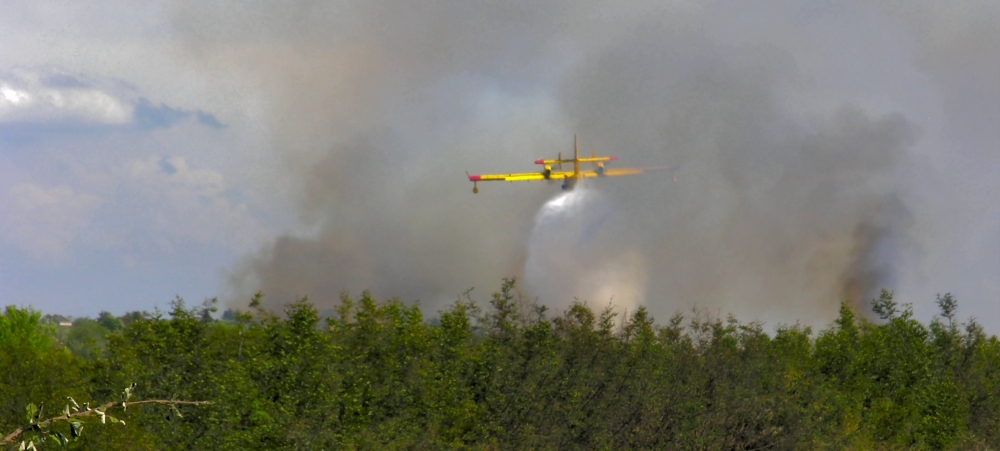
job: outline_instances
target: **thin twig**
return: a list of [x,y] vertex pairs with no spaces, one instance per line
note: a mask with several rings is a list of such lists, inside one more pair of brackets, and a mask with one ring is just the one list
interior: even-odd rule
[[[72,419],[96,415],[98,410],[105,412],[112,408],[123,405],[121,402],[109,402],[98,407],[73,413],[69,415],[63,415],[56,417],[50,418],[37,424],[39,428],[45,427],[52,423],[60,421],[68,421]],[[165,400],[157,399],[155,400],[147,400],[128,402],[124,403],[126,409],[130,406],[148,404],[173,405],[202,405],[213,404],[209,401],[197,401]],[[26,431],[26,427],[22,427],[3,438],[0,444],[5,444],[12,443],[20,437]]]

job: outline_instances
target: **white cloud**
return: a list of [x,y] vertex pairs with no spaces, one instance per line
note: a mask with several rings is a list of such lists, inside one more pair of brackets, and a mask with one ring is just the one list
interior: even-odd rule
[[155,187],[169,197],[175,199],[201,197],[214,197],[222,193],[225,188],[225,184],[223,176],[214,170],[202,168],[198,169],[190,168],[184,157],[167,157],[159,159],[155,156],[142,160],[134,160],[128,164],[129,175],[133,181],[138,181]]
[[102,88],[72,76],[43,70],[35,71],[18,69],[9,73],[0,73],[0,124],[7,123],[21,124],[25,123],[78,122],[86,124],[117,125],[132,122],[134,109],[130,102],[124,100]]
[[132,201],[143,206],[132,211],[146,213],[151,235],[169,250],[172,242],[181,239],[189,239],[204,244],[217,245],[232,249],[246,250],[264,235],[263,229],[256,220],[248,214],[248,206],[230,199],[231,192],[222,174],[211,169],[190,167],[184,157],[169,157],[161,158],[153,156],[146,159],[132,161],[126,164],[122,185],[135,197]]
[[83,248],[101,249],[132,256],[174,252],[187,243],[245,252],[258,244],[268,232],[250,212],[246,204],[233,199],[236,194],[226,183],[222,174],[211,169],[191,167],[183,157],[151,157],[131,161],[108,169],[103,177],[111,181],[110,185],[83,188],[74,183],[49,186],[32,180],[0,188],[0,252],[9,250],[22,253],[45,264],[59,264]]
[[94,212],[103,203],[98,197],[90,194],[78,192],[67,186],[44,187],[33,183],[21,183],[0,194],[0,243],[17,249],[39,260],[60,260],[66,258],[74,242],[91,221]]

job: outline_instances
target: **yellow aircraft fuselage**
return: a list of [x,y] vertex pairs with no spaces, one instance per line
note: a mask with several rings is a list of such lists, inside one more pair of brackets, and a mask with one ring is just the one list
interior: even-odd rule
[[[590,158],[579,158],[578,140],[574,135],[574,157],[570,159],[563,159],[560,152],[556,160],[536,160],[535,164],[543,165],[543,170],[539,172],[525,173],[473,175],[468,175],[469,180],[474,183],[473,193],[479,193],[477,182],[482,181],[505,181],[509,182],[524,181],[557,180],[563,180],[562,189],[572,190],[577,180],[593,177],[603,177],[641,174],[645,171],[667,169],[668,166],[637,168],[605,169],[604,163],[617,160],[616,156],[597,157],[595,152]],[[593,170],[580,170],[580,163],[593,163]],[[562,171],[562,163],[573,163],[573,171]],[[553,171],[551,165],[558,165],[559,171]]]

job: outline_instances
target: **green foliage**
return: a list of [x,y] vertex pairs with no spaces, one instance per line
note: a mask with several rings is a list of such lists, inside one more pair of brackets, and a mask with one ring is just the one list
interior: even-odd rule
[[142,320],[151,316],[148,312],[133,311],[131,312],[127,312],[126,314],[119,318],[122,322],[124,327],[126,327],[137,321]]
[[506,280],[482,307],[468,294],[430,321],[416,305],[376,300],[366,291],[358,299],[344,295],[335,315],[324,320],[306,298],[273,313],[261,307],[262,294],[254,297],[247,312],[233,310],[220,321],[211,320],[215,300],[190,308],[178,297],[167,316],[135,314],[114,334],[105,314],[94,323],[106,331],[106,350],[92,355],[66,352],[52,339],[53,331],[38,324],[38,313],[16,310],[5,337],[37,337],[9,339],[5,349],[42,349],[48,357],[18,354],[26,362],[4,377],[2,424],[9,429],[22,425],[29,401],[60,407],[60,396],[109,400],[132,380],[145,398],[211,400],[213,404],[182,412],[142,406],[127,409],[129,428],[93,428],[66,447],[119,449],[723,449],[1000,449],[1000,342],[974,322],[957,323],[957,303],[949,294],[938,298],[943,317],[924,325],[914,319],[910,305],[897,303],[888,290],[872,303],[880,322],[861,320],[845,303],[833,325],[817,333],[797,325],[766,332],[762,325],[695,313],[688,317],[677,314],[661,326],[642,307],[621,318],[609,307],[597,310],[578,302],[556,317],[518,293],[514,280]]
[[[120,409],[124,413],[128,407],[152,404],[168,407],[172,415],[181,416],[177,405],[206,405],[211,403],[202,401],[166,400],[131,400],[136,386],[133,382],[120,393],[118,400],[91,407],[88,401],[81,406],[73,397],[67,397],[64,407],[59,414],[47,417],[43,415],[44,410],[42,405],[28,404],[26,408],[25,417],[26,424],[9,434],[0,437],[0,445],[17,445],[18,450],[35,450],[50,440],[65,448],[71,440],[75,442],[81,438],[85,420],[98,420],[102,424],[118,424],[124,426],[126,422],[110,414],[112,410]],[[58,429],[66,429],[69,438],[63,433]]]
[[107,335],[113,332],[97,321],[87,318],[79,318],[74,320],[71,327],[61,327],[58,331],[58,335],[59,339],[69,351],[87,360],[93,360],[99,358],[106,348],[107,342]]
[[21,309],[11,305],[6,307],[4,311],[0,316],[0,345],[7,347],[24,347],[42,352],[52,348],[55,329],[51,326],[41,324],[42,314],[30,308]]
[[111,332],[116,332],[124,329],[124,322],[122,319],[115,317],[110,313],[106,311],[101,311],[96,322],[101,326]]
[[[41,314],[29,308],[23,309],[9,305],[0,316],[0,431],[14,430],[26,422],[25,407],[33,404],[37,406],[56,405],[67,396],[72,395],[78,386],[77,381],[81,376],[82,362],[64,349],[55,338],[55,328],[41,323]],[[30,416],[38,412],[41,407],[36,407]]]

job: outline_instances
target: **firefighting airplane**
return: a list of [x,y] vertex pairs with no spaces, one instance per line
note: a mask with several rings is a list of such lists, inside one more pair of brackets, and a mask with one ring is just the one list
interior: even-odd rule
[[[524,173],[472,175],[467,174],[469,180],[474,183],[473,193],[479,193],[477,182],[482,181],[504,181],[511,182],[524,181],[563,180],[562,190],[572,190],[577,181],[585,178],[619,176],[641,174],[646,171],[668,169],[670,166],[662,166],[639,168],[606,169],[603,163],[617,160],[617,156],[599,157],[593,152],[591,158],[580,158],[576,135],[574,135],[574,157],[570,159],[563,159],[560,151],[556,160],[536,160],[535,164],[544,165],[544,169],[540,172]],[[573,163],[573,172],[561,171],[563,163]],[[580,163],[592,163],[593,170],[580,170]],[[553,171],[551,165],[557,165],[559,171]]]

